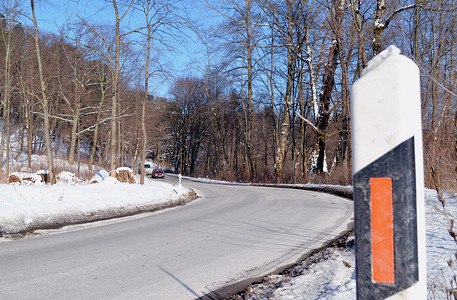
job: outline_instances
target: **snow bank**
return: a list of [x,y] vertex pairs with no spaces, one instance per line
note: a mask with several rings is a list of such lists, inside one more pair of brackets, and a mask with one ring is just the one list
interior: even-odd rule
[[336,299],[346,300],[349,299],[355,299],[355,276],[354,269],[355,263],[354,248],[344,250],[328,249],[322,254],[327,257],[322,262],[310,266],[304,275],[293,278],[274,292],[274,299]]
[[[444,291],[446,286],[450,287],[449,281],[457,272],[456,260],[457,246],[455,242],[448,232],[449,224],[444,212],[442,205],[439,201],[435,190],[426,190],[425,194],[426,204],[426,227],[427,259],[427,282],[429,295],[428,299],[449,299]],[[457,199],[454,195],[446,194],[446,212],[452,219],[457,219]],[[452,269],[448,266],[448,261],[451,259],[455,260]]]
[[68,224],[87,222],[119,216],[124,216],[143,211],[154,210],[163,206],[177,204],[184,201],[191,191],[186,188],[179,189],[173,185],[166,183],[154,181],[148,181],[145,185],[135,184],[126,184],[118,182],[115,178],[108,178],[99,184],[91,185],[87,184],[79,185],[60,184],[52,185],[3,185],[0,191],[0,233],[16,233],[38,228],[56,227]]
[[57,176],[56,175],[57,183],[63,183],[72,184],[81,183],[82,181],[73,173],[65,171],[61,171]]

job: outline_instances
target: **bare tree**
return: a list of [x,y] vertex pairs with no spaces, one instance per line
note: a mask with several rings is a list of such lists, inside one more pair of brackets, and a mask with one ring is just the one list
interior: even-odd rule
[[121,33],[121,22],[127,17],[135,2],[135,0],[129,0],[127,4],[122,6],[125,10],[121,11],[117,0],[113,0],[112,2],[115,15],[114,36],[114,56],[111,51],[112,49],[111,41],[99,30],[95,26],[91,24],[81,16],[77,16],[86,27],[95,34],[95,36],[101,40],[106,51],[102,51],[101,47],[91,49],[99,52],[105,59],[109,66],[112,79],[111,80],[111,107],[110,130],[110,147],[109,145],[110,167],[112,171],[116,169],[118,154],[121,161],[123,156],[120,153],[120,149],[117,148],[119,139],[117,129],[119,125],[117,121],[118,111],[118,105],[120,98],[121,54],[121,48],[123,44],[122,40],[128,35],[137,30],[137,29],[127,32]]
[[354,22],[353,20],[354,27],[357,33],[357,41],[358,57],[357,66],[358,76],[361,76],[363,68],[365,68],[367,64],[367,59],[365,47],[365,35],[363,29],[363,21],[361,16],[360,9],[361,5],[360,0],[352,0],[351,6]]
[[99,88],[99,93],[100,97],[97,112],[93,135],[91,150],[89,158],[89,165],[88,163],[89,170],[92,170],[93,163],[94,159],[98,146],[99,130],[100,124],[104,123],[105,120],[102,120],[103,109],[105,101],[108,82],[109,84],[108,72],[104,63],[97,61],[95,68],[95,74],[96,84]]
[[14,45],[13,37],[13,33],[21,8],[19,1],[13,0],[15,1],[7,1],[2,3],[3,5],[2,10],[3,14],[1,20],[3,26],[0,29],[0,37],[5,49],[4,89],[3,110],[3,126],[0,145],[0,165],[3,165],[3,160],[5,144],[5,136],[6,138],[6,162],[5,166],[6,178],[9,174],[10,146],[10,107],[12,87],[12,73],[11,69],[12,61],[12,53]]
[[168,114],[169,129],[171,133],[170,147],[174,157],[175,167],[182,175],[193,175],[197,165],[197,159],[208,130],[207,125],[206,107],[204,106],[205,100],[205,93],[202,81],[197,78],[179,78],[174,81],[171,91],[173,98],[170,104]]
[[281,15],[280,11],[278,7],[272,9],[273,12],[280,15],[273,15],[273,19],[276,19],[276,25],[282,36],[287,53],[286,67],[287,69],[286,74],[286,88],[285,93],[282,94],[284,98],[283,107],[283,117],[279,132],[278,143],[278,147],[276,153],[276,159],[275,163],[276,167],[276,175],[279,180],[283,180],[284,173],[283,168],[285,160],[286,144],[288,136],[290,124],[290,111],[292,104],[292,99],[293,83],[295,75],[295,65],[298,58],[296,46],[294,43],[294,36],[296,28],[296,21],[297,7],[294,1],[287,0],[285,3],[286,8],[282,16],[285,21],[284,25],[280,23]]
[[68,121],[71,125],[70,149],[69,150],[68,160],[70,164],[74,163],[77,140],[80,141],[79,131],[80,125],[81,107],[82,103],[81,99],[84,95],[87,86],[91,80],[89,76],[90,72],[86,68],[87,65],[85,61],[87,54],[82,51],[84,49],[79,49],[75,46],[80,45],[83,34],[80,30],[74,38],[76,44],[72,47],[69,45],[62,43],[61,47],[62,49],[62,54],[65,58],[64,61],[66,61],[65,67],[68,68],[71,73],[71,79],[69,81],[71,96],[67,96],[64,90],[62,81],[65,80],[59,74],[63,72],[59,69],[57,78],[58,78],[60,90],[60,94],[67,104],[71,112],[72,117]]
[[141,130],[142,134],[141,149],[141,176],[140,183],[144,185],[144,166],[146,158],[146,154],[148,139],[145,121],[146,117],[146,106],[150,93],[150,85],[149,83],[153,75],[157,76],[161,75],[159,73],[164,72],[160,65],[153,69],[151,67],[151,62],[154,49],[156,49],[158,44],[162,44],[168,46],[168,50],[173,48],[164,37],[158,33],[161,32],[168,32],[170,36],[173,30],[173,26],[181,22],[177,20],[173,20],[172,5],[167,0],[163,1],[143,0],[138,3],[137,9],[141,11],[145,18],[145,25],[143,29],[140,29],[136,32],[141,32],[145,39],[143,47],[144,51],[144,59],[143,82],[144,86],[141,109]]
[[245,87],[247,90],[247,96],[246,101],[242,101],[244,113],[244,126],[245,130],[244,137],[245,143],[246,159],[248,167],[245,171],[248,171],[247,178],[254,179],[256,172],[256,158],[255,147],[253,146],[254,136],[254,105],[253,101],[254,95],[254,79],[256,75],[255,65],[257,60],[254,56],[256,48],[260,38],[259,31],[262,26],[261,19],[261,12],[258,7],[258,0],[246,0],[240,1],[236,0],[222,1],[222,5],[224,9],[218,8],[214,2],[205,0],[206,5],[226,18],[226,22],[222,25],[222,31],[229,34],[222,36],[224,37],[230,66],[227,72],[235,74],[241,78],[241,89],[243,92],[240,94],[243,100],[245,99],[244,92]]
[[49,174],[49,180],[52,185],[56,183],[54,167],[53,162],[53,157],[52,146],[50,136],[49,114],[48,107],[48,99],[43,69],[42,60],[40,49],[40,38],[39,31],[36,19],[35,6],[34,0],[31,0],[30,2],[32,14],[32,19],[34,27],[34,33],[33,37],[35,41],[36,52],[41,88],[42,97],[41,101],[43,113],[44,125],[45,140],[47,157],[48,168]]
[[117,2],[116,0],[113,0],[113,6],[115,13],[115,52],[113,73],[112,88],[112,100],[111,105],[112,109],[111,120],[111,135],[110,152],[111,170],[116,170],[116,130],[117,126],[116,122],[117,112],[117,107],[119,96],[120,63],[120,57],[121,39],[126,35],[120,33],[120,25],[122,21],[127,15],[134,2],[133,0],[132,0],[128,6],[122,14],[120,14]]
[[326,154],[326,132],[329,122],[331,112],[330,107],[332,94],[335,84],[335,71],[337,67],[340,50],[340,41],[338,37],[340,29],[342,25],[345,9],[345,0],[335,0],[333,3],[335,12],[330,25],[333,32],[332,44],[329,50],[327,63],[325,68],[325,72],[323,78],[323,85],[320,97],[320,115],[317,121],[317,127],[319,131],[317,137],[317,141],[318,153],[316,171],[319,173],[323,173],[325,164]]
[[374,37],[373,42],[373,55],[375,56],[383,50],[382,41],[382,35],[384,30],[388,28],[390,24],[396,15],[406,10],[414,9],[418,4],[406,5],[408,6],[403,6],[395,10],[384,20],[385,10],[386,12],[385,0],[377,0],[377,2],[374,20],[373,29],[373,33]]

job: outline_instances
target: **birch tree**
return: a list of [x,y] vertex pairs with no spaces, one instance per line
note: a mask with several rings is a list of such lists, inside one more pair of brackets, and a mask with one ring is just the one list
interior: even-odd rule
[[414,4],[401,7],[395,10],[386,18],[384,18],[386,10],[385,0],[377,0],[373,26],[373,37],[374,35],[373,44],[373,56],[379,54],[383,49],[383,44],[382,39],[383,31],[388,28],[390,24],[397,14],[401,13],[401,12],[415,8],[419,4]]
[[[275,171],[278,180],[283,180],[284,173],[283,169],[285,160],[286,145],[289,132],[290,122],[290,111],[292,104],[292,91],[295,74],[295,65],[297,58],[297,47],[294,41],[294,36],[296,28],[297,19],[296,16],[298,7],[295,5],[297,2],[290,0],[285,0],[285,13],[281,16],[279,8],[273,8],[273,19],[276,19],[276,26],[277,26],[286,49],[286,81],[285,92],[281,94],[283,98],[283,116],[281,122],[278,139],[278,147],[276,152]],[[284,20],[284,23],[279,22],[280,19]]]
[[316,171],[321,174],[324,173],[326,164],[326,131],[328,126],[331,113],[331,100],[333,91],[335,84],[335,73],[338,63],[340,52],[340,31],[342,25],[345,11],[345,0],[333,0],[332,12],[334,12],[331,20],[330,21],[330,25],[332,33],[332,43],[329,50],[327,62],[325,67],[325,71],[322,80],[322,90],[319,97],[320,106],[319,109],[320,113],[317,122],[316,126],[318,130],[317,139],[318,154],[316,167]]

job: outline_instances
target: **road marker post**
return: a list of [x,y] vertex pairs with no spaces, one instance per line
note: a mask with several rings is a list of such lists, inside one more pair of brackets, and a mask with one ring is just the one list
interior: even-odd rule
[[178,174],[178,179],[179,193],[182,193],[182,175],[180,174]]
[[427,293],[426,276],[424,182],[419,69],[413,61],[400,54],[400,50],[394,46],[390,46],[371,60],[361,77],[354,84],[351,90],[352,145],[353,163],[356,260],[357,299],[426,299]]

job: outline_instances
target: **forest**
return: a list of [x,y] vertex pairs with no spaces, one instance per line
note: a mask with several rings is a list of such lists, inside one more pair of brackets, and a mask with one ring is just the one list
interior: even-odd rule
[[[395,45],[420,67],[425,171],[426,186],[432,187],[438,183],[442,187],[454,189],[457,169],[457,30],[456,0],[280,0],[200,0],[197,5],[214,17],[207,24],[194,16],[193,2],[164,0],[122,0],[102,1],[110,9],[109,22],[100,22],[75,12],[72,20],[59,27],[58,33],[41,31],[35,1],[0,0],[0,98],[1,130],[0,155],[3,159],[3,180],[11,172],[9,163],[24,154],[28,159],[28,169],[34,169],[32,154],[47,155],[48,169],[55,175],[53,160],[57,155],[73,163],[82,161],[92,167],[96,165],[111,171],[123,165],[137,169],[147,160],[153,160],[167,170],[185,175],[243,182],[329,183],[346,185],[352,183],[350,90],[369,60],[388,46]],[[191,56],[204,57],[191,63],[185,72],[175,70],[169,58],[186,51]],[[195,54],[185,41],[192,39],[202,50]],[[165,86],[168,90],[162,95],[157,91]],[[38,2],[44,8],[48,2]]]

